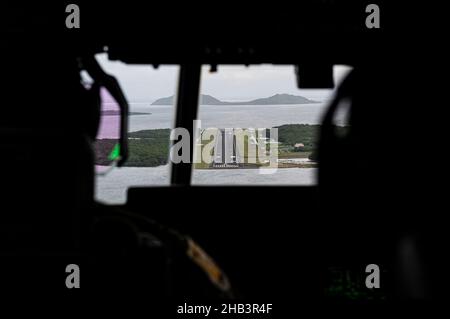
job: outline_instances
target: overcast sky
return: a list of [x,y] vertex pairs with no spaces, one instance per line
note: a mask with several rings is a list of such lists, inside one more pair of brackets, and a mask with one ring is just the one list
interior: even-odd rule
[[[329,96],[332,91],[322,90],[299,90],[296,85],[294,66],[255,65],[250,67],[240,66],[219,66],[217,73],[210,73],[208,65],[204,67],[202,72],[201,93],[211,95],[221,100],[249,100],[269,96],[280,93],[294,94],[312,98]],[[178,77],[178,66],[161,66],[155,70],[152,66],[130,65],[119,62],[108,60],[106,54],[97,55],[98,60],[106,72],[116,76],[124,90],[130,103],[149,103],[159,98],[174,95],[176,91],[176,85]],[[338,83],[348,71],[348,67],[342,66],[336,66],[334,70],[335,82]]]

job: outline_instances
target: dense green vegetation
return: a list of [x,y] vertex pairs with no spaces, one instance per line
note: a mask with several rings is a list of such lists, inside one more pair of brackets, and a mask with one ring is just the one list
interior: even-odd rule
[[139,167],[158,166],[167,164],[168,160],[170,144],[169,138],[170,136],[170,129],[156,129],[154,130],[146,130],[129,133],[129,158],[125,166]]
[[[277,94],[269,97],[256,99],[249,101],[231,102],[221,101],[213,96],[201,94],[200,97],[200,104],[203,105],[296,105],[305,104],[320,103],[301,96],[299,96],[288,94]],[[152,105],[174,105],[174,95],[169,97],[161,98],[152,103]]]
[[157,140],[163,138],[167,141],[169,141],[170,131],[170,129],[153,129],[151,130],[143,130],[134,132],[130,132],[128,135],[129,139],[141,138]]
[[[170,144],[169,138],[170,134],[170,129],[155,129],[153,130],[145,130],[129,133],[129,158],[125,166],[132,167],[152,167],[167,164],[168,160]],[[309,157],[314,156],[320,125],[294,124],[278,126],[279,149],[279,158]],[[106,165],[109,163],[108,156],[112,150],[117,140],[104,139],[97,142],[95,146],[98,154],[96,163]],[[304,144],[304,147],[294,147],[298,143]]]

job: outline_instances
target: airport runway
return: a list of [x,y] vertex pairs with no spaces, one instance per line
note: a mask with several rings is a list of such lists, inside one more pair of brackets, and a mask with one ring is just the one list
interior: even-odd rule
[[219,129],[216,138],[216,143],[214,149],[214,159],[212,165],[213,168],[240,168],[242,163],[236,143],[236,138],[234,134],[234,129]]

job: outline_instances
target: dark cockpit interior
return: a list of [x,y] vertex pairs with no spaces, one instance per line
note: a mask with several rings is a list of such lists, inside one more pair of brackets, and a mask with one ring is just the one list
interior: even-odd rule
[[[367,27],[368,1],[241,1],[86,1],[31,2],[7,1],[0,18],[2,77],[0,125],[1,172],[0,219],[0,288],[49,292],[64,297],[78,288],[82,292],[141,297],[149,307],[165,305],[160,319],[177,314],[178,305],[218,303],[272,305],[277,318],[281,313],[301,314],[304,308],[331,314],[338,309],[349,315],[351,310],[402,305],[408,310],[440,298],[445,287],[446,239],[444,159],[441,155],[445,125],[441,125],[438,72],[437,60],[418,53],[431,40],[399,22],[398,9],[386,1],[375,1],[381,12],[380,28]],[[117,167],[125,166],[136,150],[130,134],[131,102],[123,90],[124,84],[98,63],[98,54],[106,55],[108,61],[157,70],[167,65],[177,66],[178,74],[173,109],[173,126],[195,135],[194,120],[199,119],[202,68],[206,66],[215,74],[230,65],[251,66],[267,65],[292,67],[292,81],[299,90],[333,90],[319,125],[313,185],[259,185],[251,183],[235,185],[193,185],[194,151],[187,154],[187,162],[168,161],[170,171],[167,185],[129,186],[124,204],[103,204],[94,198],[97,180],[95,144],[101,116],[102,89],[107,91],[118,107],[117,142],[112,160]],[[79,8],[79,28],[67,26],[70,3]],[[333,119],[344,104],[348,116],[345,130],[338,129]],[[334,65],[348,65],[350,71],[338,84],[332,75]],[[92,79],[89,86],[82,84],[82,71]],[[72,278],[69,265],[74,265],[81,278]],[[370,265],[376,265],[376,274],[371,277]],[[33,284],[29,285],[30,266],[33,270]],[[192,151],[196,142],[192,139],[187,143]]]

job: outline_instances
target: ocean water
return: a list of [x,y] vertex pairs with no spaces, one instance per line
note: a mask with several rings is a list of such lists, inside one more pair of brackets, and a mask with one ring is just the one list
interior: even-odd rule
[[[321,104],[261,106],[200,106],[199,117],[203,128],[213,127],[220,128],[268,128],[285,124],[319,124],[326,108],[327,103],[324,99]],[[316,183],[317,170],[312,168],[289,168],[285,169],[279,169],[273,174],[261,174],[259,169],[244,169],[194,170],[192,184],[207,185],[312,185]],[[127,167],[114,169],[107,175],[103,177],[97,177],[96,198],[102,202],[119,204],[126,202],[126,193],[128,188],[133,186],[170,185],[170,165],[160,166],[161,167],[139,168]],[[130,116],[130,131],[173,127],[174,117],[174,106],[155,106],[148,104],[135,104],[130,106],[132,112],[152,113],[147,115],[138,115]],[[117,124],[117,118],[108,115],[107,120]]]

